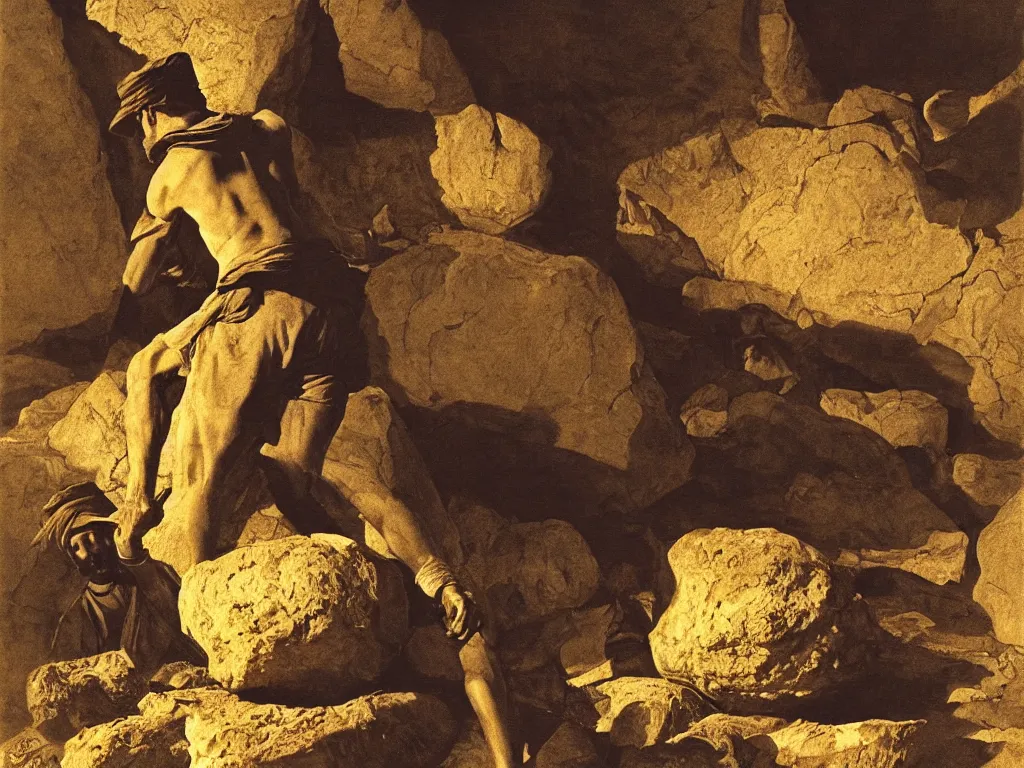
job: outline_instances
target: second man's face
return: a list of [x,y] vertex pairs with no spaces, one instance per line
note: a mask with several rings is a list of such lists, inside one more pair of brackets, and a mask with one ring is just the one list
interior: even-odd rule
[[90,526],[70,537],[68,544],[69,551],[81,574],[87,577],[94,583],[101,584],[113,581],[119,570],[120,561],[117,555],[113,537],[115,529],[113,525],[100,524]]

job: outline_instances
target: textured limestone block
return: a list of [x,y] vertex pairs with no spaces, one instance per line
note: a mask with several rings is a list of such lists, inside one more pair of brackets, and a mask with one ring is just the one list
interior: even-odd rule
[[969,497],[978,504],[985,506],[1001,506],[1021,488],[1023,468],[1021,462],[1014,460],[996,460],[977,454],[957,454],[953,460],[953,482]]
[[536,758],[536,768],[595,768],[602,765],[589,733],[575,723],[568,721],[562,723],[539,749]]
[[729,395],[725,389],[715,384],[707,384],[692,394],[683,405],[680,414],[680,419],[686,425],[687,434],[693,437],[708,438],[713,437],[724,430],[728,419],[728,405]]
[[0,744],[0,765],[7,766],[31,766],[35,768],[60,768],[60,763],[63,752],[62,746],[51,742],[34,728],[26,728]]
[[478,105],[470,105],[457,114],[436,117],[437,148],[430,158],[431,171],[444,193],[442,201],[465,226],[488,234],[497,235],[525,220],[541,206],[551,182],[551,174],[547,167],[552,151],[523,123],[500,113],[493,114]]
[[476,505],[460,504],[451,510],[461,535],[466,558],[466,568],[477,585],[486,592],[488,603],[498,624],[507,628],[542,619],[558,611],[579,607],[595,593],[600,575],[598,565],[585,540],[573,526],[561,519],[510,525],[490,510]]
[[405,0],[374,0],[370,2],[355,0],[322,0],[322,5],[331,18],[339,41],[339,58],[344,71],[346,89],[386,107],[443,114],[458,112],[474,101],[472,89],[466,76],[442,34],[435,29],[426,29]]
[[125,236],[110,186],[96,116],[64,51],[62,24],[44,0],[11,0],[0,10],[0,90],[5,94],[0,116],[0,249],[5,258],[0,280],[0,303],[3,307],[0,353],[36,339],[44,330],[63,329],[106,318],[95,327],[98,336],[109,326],[120,287],[120,276],[126,260]]
[[[453,568],[459,566],[463,560],[458,531],[444,506],[421,456],[387,394],[378,387],[369,387],[349,395],[343,421],[328,448],[322,474],[327,483],[345,499],[358,501],[360,494],[383,496],[392,495],[407,506]],[[382,536],[367,523],[365,527],[365,542],[372,550],[386,557],[394,558]]]
[[85,658],[48,664],[34,670],[27,680],[27,699],[34,726],[50,738],[63,741],[83,728],[135,713],[138,701],[146,694],[146,682],[135,669],[127,655],[120,650]]
[[643,748],[667,742],[669,738],[685,731],[694,723],[711,714],[713,710],[704,698],[691,689],[660,678],[624,677],[600,684],[597,688],[600,697],[596,704],[600,716],[596,729],[598,733],[609,733],[612,744],[622,747],[628,746]]
[[206,0],[178,0],[156,7],[141,0],[87,0],[87,17],[120,36],[122,44],[152,60],[179,51],[190,54],[210,110],[231,112],[254,112],[259,107],[281,109],[292,101],[308,69],[315,5],[309,0],[258,0],[254,3],[235,0],[213,3]]
[[820,86],[807,65],[807,54],[794,21],[788,12],[784,0],[763,0],[760,4],[758,20],[758,37],[762,69],[762,81],[772,95],[758,104],[758,111],[761,116],[778,115],[789,117],[813,125],[824,125],[832,104],[822,98]]
[[185,738],[185,719],[182,713],[164,712],[150,714],[134,715],[84,729],[66,743],[62,768],[107,768],[136,766],[150,768],[188,768],[190,761],[187,742]]
[[253,545],[192,567],[184,576],[179,602],[182,625],[207,652],[211,676],[231,691],[260,690],[307,696],[342,696],[346,688],[375,679],[398,651],[407,631],[407,602],[396,565],[372,561],[356,543],[339,535],[316,534],[311,538],[296,536]]
[[952,297],[941,290],[966,270],[973,249],[957,230],[928,220],[912,158],[900,150],[904,140],[869,122],[818,130],[785,127],[757,128],[729,123],[716,132],[704,134],[627,167],[618,180],[620,190],[630,190],[696,241],[714,274],[722,278],[762,285],[803,303],[816,321],[828,324],[853,321],[926,338],[940,319],[935,311]]
[[185,728],[192,768],[259,768],[285,765],[306,768],[331,768],[340,765],[374,768],[432,768],[440,763],[454,739],[456,727],[451,714],[442,702],[432,696],[416,693],[382,693],[358,698],[337,706],[310,708],[293,708],[272,704],[254,704],[231,697],[212,699],[189,711]]
[[870,720],[861,722],[836,725],[824,725],[801,720],[767,735],[751,740],[756,744],[780,766],[799,768],[811,765],[823,768],[900,768],[907,765],[908,752],[924,721],[903,721]]
[[524,443],[561,449],[557,458],[568,451],[596,462],[600,487],[625,498],[623,503],[642,507],[681,484],[687,477],[693,449],[665,411],[664,394],[644,363],[643,352],[623,301],[613,283],[589,262],[576,257],[554,256],[479,233],[449,232],[431,236],[429,244],[404,252],[374,270],[366,286],[368,301],[363,323],[369,337],[372,377],[401,404],[458,411],[473,423],[513,435]]
[[820,404],[823,411],[829,415],[850,420],[860,424],[878,434],[895,447],[927,447],[940,452],[945,449],[948,431],[948,414],[944,406],[933,396],[918,390],[888,390],[877,393],[840,389],[827,389],[822,394]]
[[978,536],[977,552],[981,573],[973,592],[974,600],[982,606],[991,618],[996,638],[1002,642],[1015,645],[1024,645],[1024,614],[1021,610],[1021,602],[1024,598],[1024,570],[1021,566],[1021,553],[1024,549],[1024,493],[1018,492],[1002,506],[995,518]]
[[71,407],[66,416],[50,429],[48,441],[51,448],[63,454],[69,466],[95,475],[95,483],[102,491],[110,491],[123,486],[127,475],[127,447],[124,424],[125,387],[123,374],[105,373],[100,374]]
[[670,680],[692,683],[724,702],[740,707],[802,698],[821,692],[863,670],[858,633],[866,630],[866,613],[859,598],[819,552],[792,537],[771,529],[735,530],[718,528],[693,531],[677,541],[669,551],[669,562],[677,581],[671,603],[649,636],[658,672]]

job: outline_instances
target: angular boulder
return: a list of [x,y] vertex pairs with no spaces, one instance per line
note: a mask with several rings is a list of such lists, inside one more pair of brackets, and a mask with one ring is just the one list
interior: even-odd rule
[[756,745],[761,746],[764,754],[770,755],[777,765],[798,768],[807,765],[821,766],[821,768],[901,768],[910,764],[908,756],[915,737],[925,721],[905,721],[869,720],[860,722],[835,725],[826,725],[804,721],[798,721],[781,729],[751,740]]
[[572,525],[562,520],[509,524],[496,514],[482,506],[456,503],[451,512],[459,529],[466,557],[465,569],[479,588],[483,590],[494,619],[501,627],[508,628],[539,620],[562,610],[579,607],[596,592],[600,575],[597,562],[584,539]]
[[494,114],[474,103],[454,115],[438,116],[435,121],[437,148],[430,158],[431,171],[443,191],[442,202],[466,227],[493,235],[499,234],[522,222],[537,210],[543,202],[551,182],[551,174],[547,167],[552,151],[523,123],[500,113]]
[[149,768],[188,768],[190,761],[188,743],[185,738],[185,718],[183,713],[164,711],[129,716],[84,729],[66,743],[62,768],[104,768],[112,766],[145,766]]
[[95,656],[43,665],[31,673],[26,685],[28,706],[33,719],[33,726],[49,738],[62,742],[85,727],[101,724],[137,712],[137,704],[147,692],[146,681],[135,669],[127,655],[120,650]]
[[644,748],[667,742],[671,737],[686,731],[692,724],[715,712],[705,698],[692,689],[660,678],[622,677],[600,684],[596,688],[599,697],[595,705],[600,716],[596,728],[597,733],[608,733],[614,746]]
[[1020,489],[1024,472],[1024,465],[1018,460],[995,460],[979,454],[958,454],[953,459],[953,482],[970,498],[976,503],[983,506],[1001,506],[1007,501]]
[[63,752],[62,745],[51,742],[34,728],[26,728],[0,744],[0,765],[9,766],[31,765],[35,768],[59,768]]
[[90,20],[119,35],[123,44],[152,60],[182,50],[190,55],[209,108],[215,111],[250,113],[265,107],[281,110],[290,105],[308,70],[315,4],[310,0],[261,0],[256,4],[233,1],[209,4],[196,0],[178,0],[155,8],[138,0],[88,0],[85,10]]
[[352,687],[375,679],[399,650],[407,631],[407,600],[396,565],[372,560],[356,542],[337,535],[314,534],[312,538],[297,536],[252,545],[191,568],[184,576],[179,601],[182,626],[207,651],[211,676],[231,691],[259,690],[276,694],[336,700]]
[[341,764],[369,768],[432,768],[439,764],[455,739],[456,724],[446,706],[433,696],[416,693],[383,693],[358,698],[337,706],[310,708],[293,708],[272,704],[254,704],[231,697],[210,700],[189,711],[185,728],[192,768],[227,768],[237,766],[252,768],[299,764],[305,768],[330,768]]
[[829,389],[822,393],[820,404],[823,411],[831,416],[848,419],[864,426],[878,434],[895,447],[926,447],[938,452],[945,449],[948,432],[948,411],[933,395],[917,390],[900,391],[892,390],[876,393],[839,389]]
[[126,257],[125,235],[110,184],[96,116],[64,49],[62,25],[50,5],[42,0],[12,0],[0,12],[0,89],[5,95],[0,121],[4,126],[0,140],[0,251],[5,255],[0,295],[4,318],[0,335],[0,354],[37,339],[44,330],[66,329],[92,322],[96,336],[103,336],[112,321]]
[[584,473],[588,480],[579,487],[580,497],[607,499],[627,508],[642,507],[680,485],[687,479],[693,449],[665,411],[664,394],[644,362],[643,351],[623,301],[611,280],[583,258],[551,255],[490,236],[465,232],[432,234],[428,244],[405,251],[374,270],[366,286],[368,302],[362,323],[369,339],[372,378],[402,406],[407,404],[483,433],[512,435],[523,452],[534,453],[557,473]]
[[1001,642],[1014,645],[1024,645],[1024,614],[1020,611],[1021,602],[1024,598],[1024,570],[1020,563],[1020,554],[1024,545],[1024,493],[1018,492],[1003,505],[993,520],[984,529],[978,537],[977,554],[981,572],[973,592],[974,600],[982,606],[991,618],[995,636]]
[[125,374],[104,372],[99,375],[75,401],[65,417],[55,424],[49,432],[48,441],[49,447],[61,453],[70,467],[93,475],[98,488],[107,492],[123,487],[127,477],[127,445],[124,426]]
[[693,437],[708,438],[713,437],[725,429],[727,423],[729,394],[724,388],[715,384],[707,384],[692,394],[683,405],[680,412],[680,419],[686,425],[687,434]]
[[972,255],[971,244],[955,229],[928,220],[928,190],[921,191],[913,159],[903,149],[904,139],[868,122],[817,130],[790,127],[762,128],[732,122],[627,167],[618,180],[620,190],[628,190],[662,214],[696,242],[713,272],[721,278],[768,287],[789,300],[799,300],[817,322],[831,326],[849,320],[926,339],[956,295],[955,279],[967,269]]
[[537,752],[535,763],[536,768],[597,768],[602,764],[589,733],[574,722],[566,721],[561,724],[544,743]]
[[331,19],[340,44],[338,56],[344,71],[346,90],[389,108],[405,109],[442,115],[458,112],[474,101],[474,96],[469,82],[446,40],[438,30],[425,27],[405,0],[375,0],[371,3],[352,0],[323,0],[322,5]]
[[773,702],[791,702],[825,692],[863,672],[868,626],[866,609],[849,582],[815,549],[773,529],[734,530],[699,529],[680,538],[669,551],[669,562],[676,579],[676,589],[670,604],[649,637],[658,672],[667,679],[696,685],[718,700],[738,708],[760,708]]

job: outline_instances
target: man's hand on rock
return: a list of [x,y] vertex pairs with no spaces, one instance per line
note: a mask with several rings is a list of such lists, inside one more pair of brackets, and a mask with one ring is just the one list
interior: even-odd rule
[[145,550],[142,543],[143,535],[159,521],[159,505],[147,499],[128,499],[119,508],[113,517],[117,522],[117,530],[115,534],[115,543],[119,556],[126,560],[135,560],[145,556]]
[[441,592],[440,599],[444,612],[444,620],[447,636],[463,641],[469,639],[480,627],[479,611],[473,600],[472,594],[465,590],[457,584],[448,584]]

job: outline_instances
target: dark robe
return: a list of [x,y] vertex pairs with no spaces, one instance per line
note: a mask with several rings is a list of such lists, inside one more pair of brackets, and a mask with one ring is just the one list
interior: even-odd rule
[[150,559],[139,565],[123,565],[115,584],[101,587],[90,584],[61,617],[51,645],[51,656],[56,660],[79,658],[114,650],[123,649],[144,676],[149,677],[163,665],[175,661],[185,661],[204,667],[207,661],[201,648],[181,631],[177,603],[180,583],[174,571],[167,564]]

